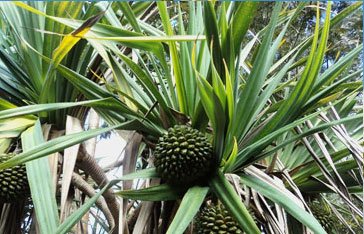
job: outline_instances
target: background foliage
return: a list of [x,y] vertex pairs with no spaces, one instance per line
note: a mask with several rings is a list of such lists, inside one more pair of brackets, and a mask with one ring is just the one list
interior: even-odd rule
[[[212,202],[220,201],[246,233],[306,233],[310,230],[316,233],[359,233],[362,221],[363,142],[362,131],[362,64],[359,57],[362,53],[362,2],[277,2],[26,2],[1,2],[0,39],[0,154],[16,154],[12,159],[0,164],[0,171],[25,162],[31,191],[30,199],[1,204],[1,233],[62,233],[104,233],[196,233],[194,218],[201,208]],[[187,124],[203,132],[212,143],[217,169],[206,184],[182,189],[163,183],[153,167],[153,150],[160,136],[175,124]],[[110,132],[120,134],[126,141],[123,158],[116,157],[113,163],[105,167],[98,163],[95,153],[96,136]],[[313,212],[315,204],[328,209],[324,215]],[[327,226],[322,221],[323,216],[333,221],[334,226]]]

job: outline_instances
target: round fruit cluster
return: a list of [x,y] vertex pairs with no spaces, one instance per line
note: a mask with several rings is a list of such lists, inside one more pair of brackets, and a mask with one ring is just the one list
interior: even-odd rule
[[206,137],[200,131],[184,125],[177,125],[167,131],[159,140],[154,152],[155,159],[154,163],[157,171],[163,180],[164,179],[167,183],[174,184],[189,184],[198,182],[208,176],[213,165],[213,159],[212,146]]
[[196,228],[195,233],[198,234],[223,233],[238,234],[243,233],[239,226],[232,216],[228,212],[225,207],[221,204],[213,205],[215,204],[209,204],[203,208],[199,214],[196,219]]
[[[16,166],[10,168],[5,169],[0,171],[0,202],[10,203],[15,202],[19,200],[24,198],[29,195],[29,186],[27,178],[26,169],[25,165],[24,164]],[[0,155],[0,164],[6,161],[12,157],[11,155]]]

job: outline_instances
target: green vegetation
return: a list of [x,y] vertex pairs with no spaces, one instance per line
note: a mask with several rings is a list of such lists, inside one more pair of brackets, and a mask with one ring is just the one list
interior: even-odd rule
[[[281,2],[276,3],[199,1],[181,2],[50,2],[34,1],[26,2],[0,2],[0,154],[10,159],[0,160],[1,192],[5,189],[2,175],[25,165],[31,195],[19,200],[8,197],[6,202],[1,201],[0,233],[38,232],[43,233],[119,233],[194,233],[198,225],[195,221],[211,204],[218,204],[213,213],[222,212],[215,223],[227,233],[229,229],[249,233],[305,233],[309,230],[315,233],[356,233],[362,231],[363,151],[363,117],[361,104],[363,67],[358,58],[362,52],[362,2],[339,3]],[[109,166],[98,162],[103,155],[95,155],[96,142],[109,134],[120,135],[126,142],[122,158],[117,155]],[[317,215],[309,204],[316,199],[324,200],[330,208],[330,214]],[[340,223],[340,228],[327,230],[328,218]],[[347,44],[339,38],[349,38]]]

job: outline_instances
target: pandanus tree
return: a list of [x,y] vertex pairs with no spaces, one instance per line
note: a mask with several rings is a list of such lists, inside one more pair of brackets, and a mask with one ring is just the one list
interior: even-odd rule
[[[363,48],[360,43],[323,70],[325,55],[330,49],[328,42],[331,31],[360,8],[361,3],[353,3],[334,16],[330,13],[332,3],[309,5],[303,2],[293,7],[288,3],[279,2],[275,4],[268,24],[255,34],[248,29],[254,25],[254,15],[259,2],[191,2],[187,3],[147,2],[74,3],[58,2],[7,3],[1,3],[2,29],[0,89],[2,98],[0,107],[1,149],[6,159],[0,163],[0,172],[26,164],[31,200],[3,204],[4,211],[8,206],[29,207],[37,214],[26,219],[38,224],[40,233],[82,232],[82,224],[75,228],[95,204],[105,218],[95,217],[95,223],[102,223],[102,230],[118,233],[306,233],[308,229],[315,233],[354,232],[363,215],[358,205],[362,188],[362,113],[356,102],[362,85],[358,78],[362,73],[362,67],[353,65]],[[84,141],[113,129],[130,131],[122,167],[123,173],[109,183],[105,173]],[[313,9],[316,19],[313,32],[283,51],[287,32],[306,9]],[[90,107],[107,123],[107,127],[81,131]],[[317,213],[316,204],[328,207],[327,214]],[[334,203],[326,193],[332,193],[341,203]],[[347,220],[348,214],[355,218],[351,225]],[[9,213],[1,217],[3,223],[9,218]],[[50,123],[57,131],[50,135]],[[81,204],[71,200],[80,198]]]

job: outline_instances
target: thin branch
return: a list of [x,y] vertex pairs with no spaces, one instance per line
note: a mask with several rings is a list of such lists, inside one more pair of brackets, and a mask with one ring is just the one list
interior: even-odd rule
[[[94,157],[93,157],[87,152],[84,144],[81,144],[79,154],[77,160],[77,166],[81,169],[89,174],[97,184],[99,187],[103,187],[109,182],[106,175],[101,167],[99,166]],[[118,229],[119,217],[119,213],[120,207],[115,195],[114,194],[112,188],[106,190],[103,195],[115,221],[115,227],[113,233],[117,233]]]
[[[96,195],[96,193],[92,186],[85,181],[79,174],[73,172],[72,176],[71,183],[84,194],[91,198],[92,197]],[[96,206],[103,212],[110,227],[110,230],[114,228],[115,224],[114,218],[113,217],[108,207],[104,198],[100,197],[96,202]]]

